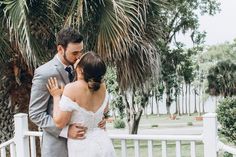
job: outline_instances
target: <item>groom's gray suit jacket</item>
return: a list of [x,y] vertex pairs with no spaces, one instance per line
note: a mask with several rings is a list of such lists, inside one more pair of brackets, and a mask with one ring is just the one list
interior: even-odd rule
[[29,107],[29,116],[32,121],[38,126],[42,128],[43,132],[42,145],[41,146],[42,157],[68,157],[67,148],[67,139],[58,136],[60,135],[61,129],[56,128],[55,124],[54,124],[52,116],[53,110],[53,100],[48,91],[46,87],[47,82],[50,77],[56,77],[59,84],[63,83],[64,85],[69,83],[68,75],[63,66],[56,56],[52,60],[41,66],[35,70],[34,77],[32,83],[31,95]]

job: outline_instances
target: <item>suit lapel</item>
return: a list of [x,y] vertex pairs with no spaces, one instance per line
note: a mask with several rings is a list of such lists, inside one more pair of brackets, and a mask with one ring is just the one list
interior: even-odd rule
[[60,62],[56,56],[54,58],[54,62],[57,70],[61,77],[64,83],[67,84],[70,82],[68,76],[67,72],[66,72],[62,63],[60,63]]

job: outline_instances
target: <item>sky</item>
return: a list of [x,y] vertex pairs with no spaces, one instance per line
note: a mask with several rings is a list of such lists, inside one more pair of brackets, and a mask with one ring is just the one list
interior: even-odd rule
[[[208,45],[213,45],[223,43],[227,41],[232,42],[236,37],[236,0],[218,0],[221,4],[220,8],[221,10],[220,12],[213,16],[206,15],[202,16],[199,17],[200,29],[198,30],[202,31],[206,31],[207,35],[205,39],[205,44]],[[187,47],[191,47],[192,45],[191,41],[188,37],[181,35],[179,35],[177,39],[185,43]]]

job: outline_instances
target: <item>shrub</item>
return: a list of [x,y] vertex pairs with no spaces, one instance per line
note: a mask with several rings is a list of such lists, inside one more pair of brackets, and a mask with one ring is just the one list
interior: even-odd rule
[[191,122],[187,122],[187,126],[193,126],[193,123]]
[[233,155],[227,152],[224,152],[224,156],[222,157],[233,157]]
[[233,98],[226,98],[222,100],[218,106],[217,111],[217,116],[218,120],[221,125],[220,133],[225,136],[225,138],[230,142],[234,142],[232,143],[236,144],[236,99],[235,97]]
[[126,126],[124,121],[121,119],[118,119],[114,120],[114,128],[125,128],[125,126]]
[[152,128],[157,128],[159,126],[156,124],[151,125]]

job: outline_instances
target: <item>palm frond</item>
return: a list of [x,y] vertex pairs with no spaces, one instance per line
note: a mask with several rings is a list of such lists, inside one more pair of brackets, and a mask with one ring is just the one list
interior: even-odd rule
[[112,65],[117,67],[118,71],[118,75],[120,87],[124,90],[132,86],[140,86],[153,74],[155,77],[156,72],[159,71],[159,59],[158,55],[157,50],[154,43],[151,42],[158,38],[153,39],[147,38],[146,32],[147,28],[147,13],[149,8],[148,1],[143,2],[130,0],[131,1],[116,1],[105,0],[93,2],[87,1],[90,8],[88,8],[88,16],[83,26],[82,24],[82,29],[85,34],[85,37],[88,38],[86,44],[89,48],[94,50],[100,54],[102,58],[108,61]]
[[[4,17],[7,24],[9,35],[9,41],[16,44],[24,60],[31,69],[36,67],[41,64],[41,60],[45,54],[43,46],[47,47],[49,45],[43,45],[44,39],[39,39],[38,36],[45,37],[54,36],[55,29],[54,31],[52,28],[49,27],[53,25],[48,23],[53,23],[55,18],[51,18],[51,16],[57,16],[53,10],[53,9],[57,4],[57,0],[43,1],[30,1],[30,3],[25,0],[2,0],[0,2],[4,7]],[[47,37],[46,40],[47,42]]]
[[31,35],[27,15],[28,17],[28,6],[26,0],[15,0],[17,1],[11,0],[6,0],[0,2],[6,6],[4,8],[7,25],[9,29],[11,41],[15,41],[19,46],[20,51],[25,60],[29,66],[32,66],[32,62],[35,67],[36,61],[36,57],[32,51],[33,51]]
[[160,59],[159,54],[157,50],[154,45],[153,46],[150,42],[143,40],[133,41],[133,45],[129,50],[129,58],[124,60],[121,60],[116,62],[117,69],[118,81],[122,90],[126,90],[135,87],[141,87],[152,81],[157,82],[158,78],[159,78],[160,68]]
[[0,61],[3,65],[3,63],[8,63],[13,56],[13,49],[12,49],[10,44],[6,39],[4,34],[6,34],[6,33],[0,30],[0,32],[2,35],[0,37],[0,46],[1,44],[0,49]]

